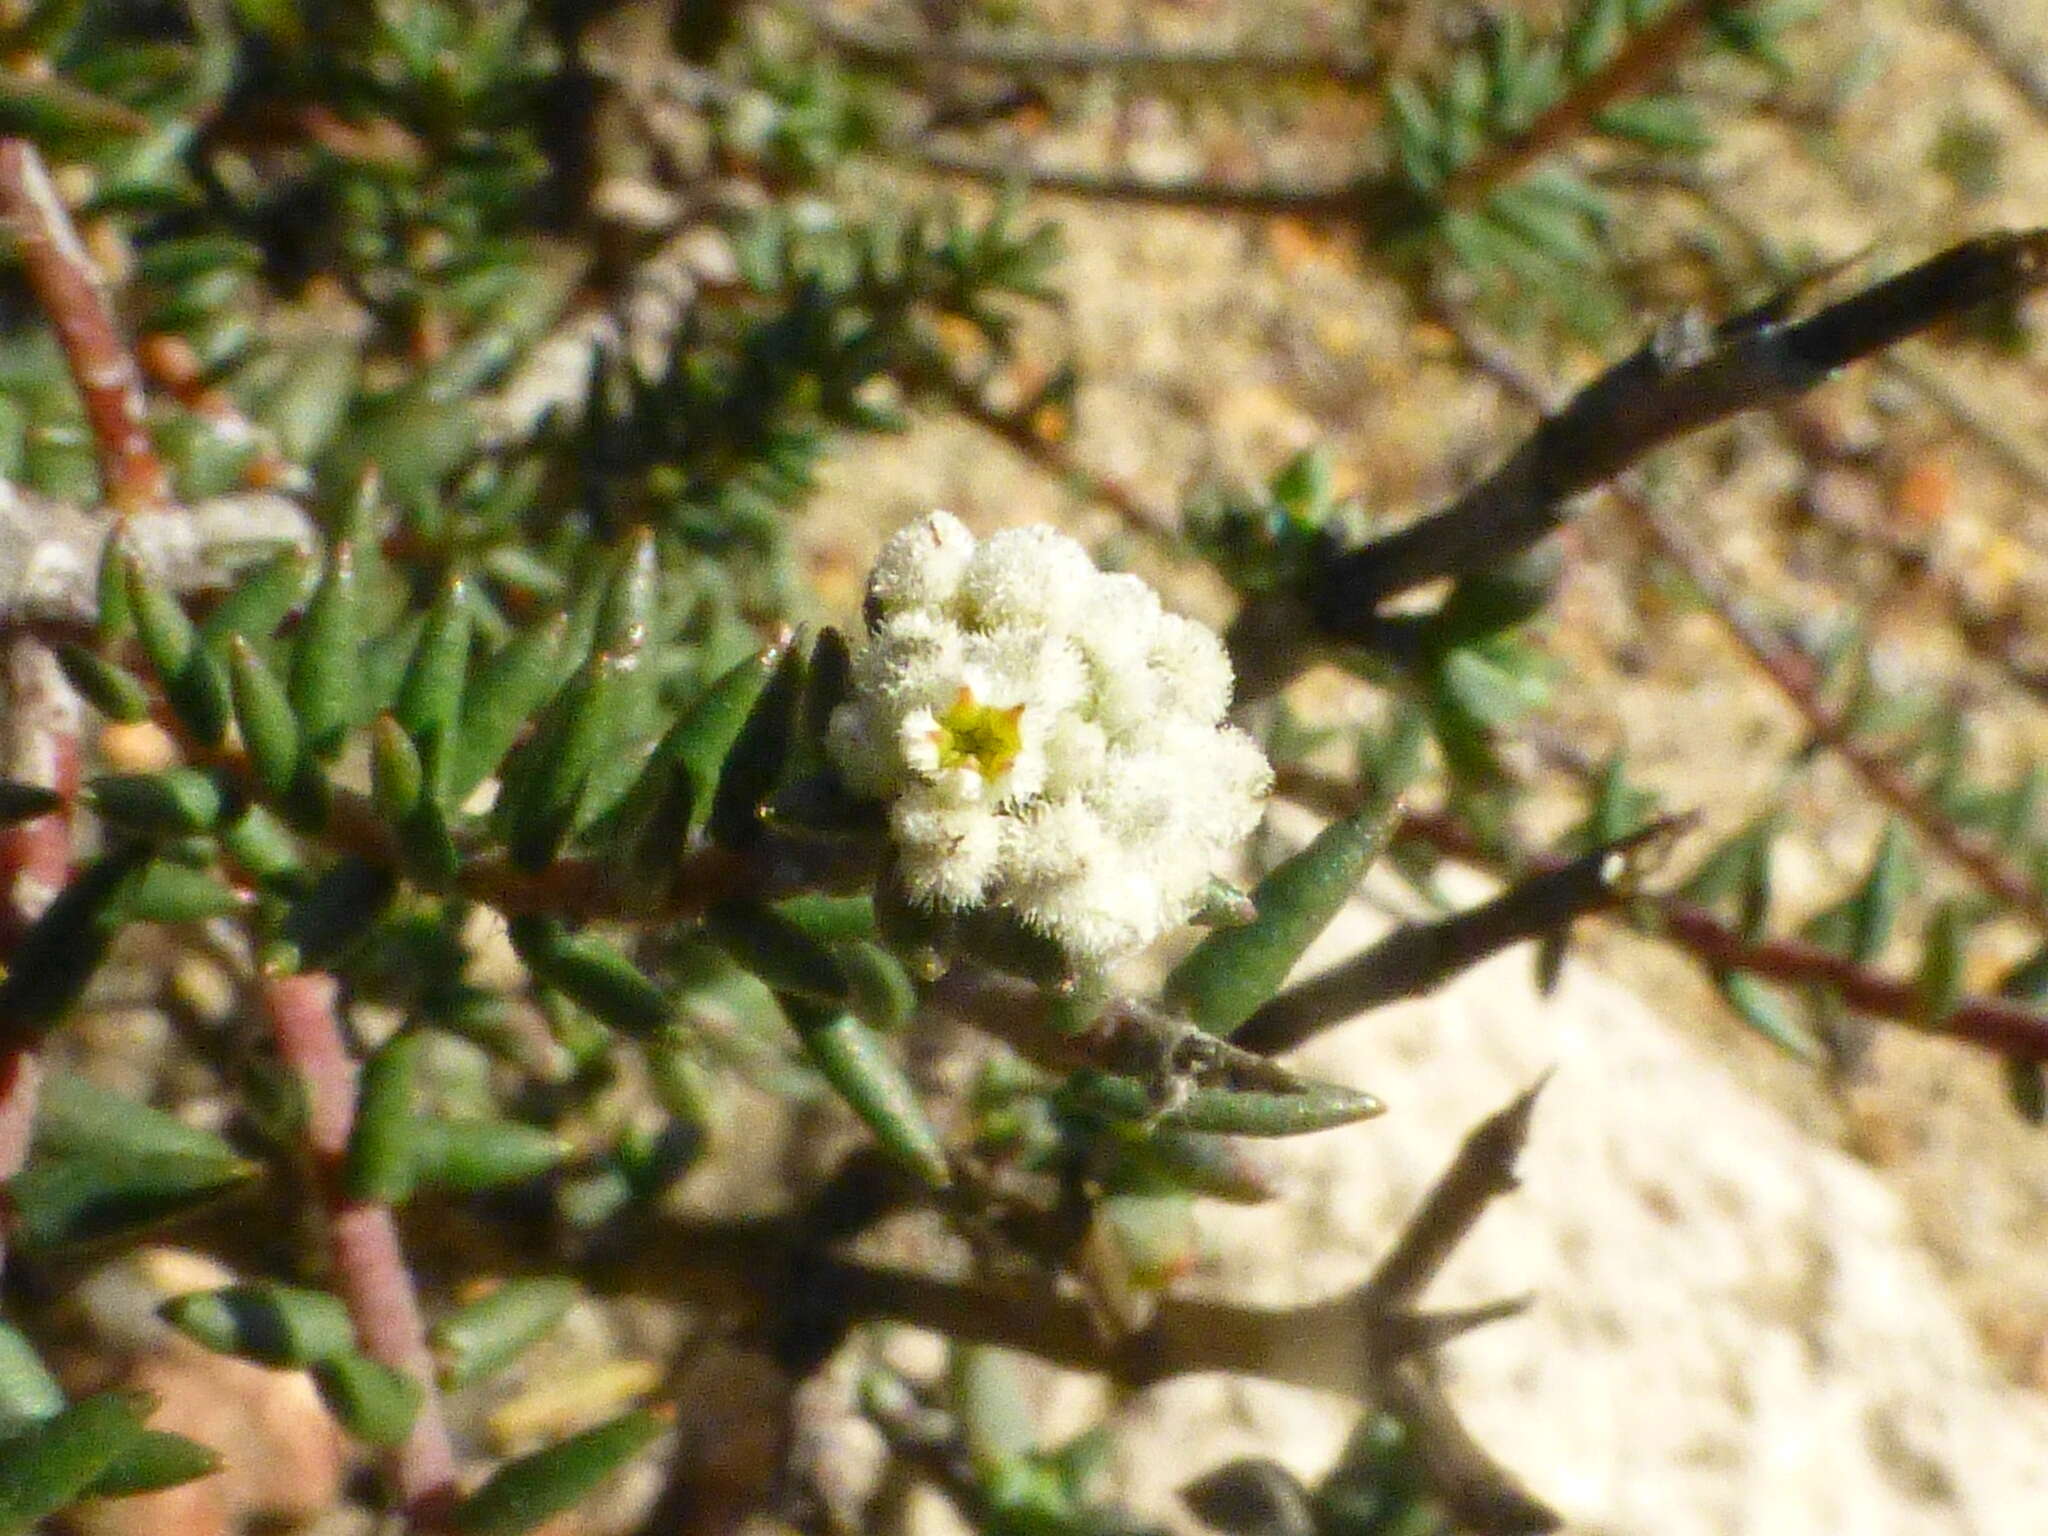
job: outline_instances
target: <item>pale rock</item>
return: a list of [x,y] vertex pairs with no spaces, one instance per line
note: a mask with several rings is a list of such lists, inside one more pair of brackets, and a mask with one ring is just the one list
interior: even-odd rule
[[[1392,1106],[1383,1119],[1277,1147],[1285,1195],[1261,1210],[1208,1207],[1204,1291],[1274,1306],[1320,1298],[1360,1281],[1473,1124],[1553,1068],[1521,1166],[1523,1189],[1490,1211],[1428,1300],[1451,1305],[1532,1292],[1528,1314],[1483,1330],[1446,1351],[1447,1387],[1474,1434],[1579,1532],[1676,1536],[1957,1536],[2034,1530],[2048,1506],[2048,1401],[2000,1380],[1910,1230],[1903,1206],[1869,1169],[1805,1136],[1726,1074],[1700,1047],[1611,980],[1571,964],[1551,999],[1536,994],[1526,948],[1489,961],[1427,999],[1382,1010],[1314,1042],[1295,1057],[1302,1070],[1373,1090]],[[1173,1381],[1135,1399],[1119,1417],[1119,1495],[1141,1514],[1193,1530],[1173,1491],[1191,1475],[1238,1454],[1269,1455],[1313,1478],[1331,1463],[1357,1411],[1347,1404],[1273,1384],[1208,1379]],[[1308,959],[1310,969],[1357,951],[1384,929],[1384,919],[1354,903]]]

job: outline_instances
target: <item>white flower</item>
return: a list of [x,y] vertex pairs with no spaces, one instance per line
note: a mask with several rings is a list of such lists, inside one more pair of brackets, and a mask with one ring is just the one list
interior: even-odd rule
[[832,717],[827,745],[847,785],[857,793],[887,801],[900,878],[912,899],[946,910],[996,905],[1059,945],[1077,965],[1100,966],[1153,940],[1192,915],[1210,878],[1257,823],[1271,771],[1251,738],[1221,722],[1232,682],[1227,656],[1210,630],[1162,609],[1155,593],[1135,576],[1099,573],[1079,544],[1050,528],[1009,529],[980,543],[951,515],[936,513],[890,539],[871,574],[864,611],[869,634],[854,658],[850,699]]

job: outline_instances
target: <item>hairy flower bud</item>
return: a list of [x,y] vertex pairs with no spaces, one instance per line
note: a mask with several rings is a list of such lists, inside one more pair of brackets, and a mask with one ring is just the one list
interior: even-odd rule
[[945,910],[1000,905],[1082,965],[1101,966],[1159,936],[1194,913],[1207,882],[1257,823],[1271,771],[1251,738],[1222,722],[1232,680],[1227,656],[1210,630],[1162,609],[1154,592],[1135,576],[1099,572],[1077,542],[1045,526],[1007,530],[979,543],[955,517],[936,512],[888,541],[870,577],[865,610],[869,635],[854,656],[851,697],[831,720],[829,750],[850,790],[888,802],[901,880],[913,900]]

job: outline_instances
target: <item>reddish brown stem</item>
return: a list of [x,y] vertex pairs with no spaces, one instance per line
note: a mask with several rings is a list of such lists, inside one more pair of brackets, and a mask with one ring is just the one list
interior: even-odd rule
[[12,233],[32,290],[53,326],[80,393],[95,449],[107,502],[119,512],[147,510],[166,500],[170,480],[148,434],[141,381],[133,358],[115,322],[97,271],[78,235],[35,148],[22,138],[0,138],[0,216]]
[[1988,841],[1959,825],[1932,802],[1907,773],[1864,742],[1850,724],[1820,698],[1820,683],[1813,662],[1784,643],[1743,609],[1700,544],[1645,498],[1619,490],[1615,499],[1633,515],[1659,554],[1684,573],[1711,612],[1802,718],[1816,740],[1833,750],[1876,797],[1987,892],[2040,934],[2048,935],[2048,893]]
[[[1705,907],[1671,895],[1644,895],[1604,917],[1636,924],[1669,939],[1710,969],[1739,971],[1782,986],[1830,988],[1856,1013],[1907,1025],[2018,1059],[2048,1062],[2048,1015],[2017,1000],[1978,995],[1965,996],[1944,1016],[1929,1019],[1921,990],[1913,980],[1886,975],[1822,947],[1798,938],[1750,938]],[[1396,837],[1422,842],[1453,859],[1502,874],[1506,864],[1454,817],[1442,812],[1410,811]],[[1350,814],[1361,798],[1356,787],[1327,777],[1284,767],[1278,773],[1281,793],[1330,814]],[[1550,855],[1521,861],[1517,866],[1533,872],[1562,866],[1567,860]]]
[[[56,895],[69,876],[72,834],[70,805],[79,785],[81,707],[48,649],[35,639],[20,637],[8,644],[0,730],[4,730],[4,759],[0,771],[13,780],[56,790],[66,803],[48,815],[0,830],[0,961],[10,954],[24,932]],[[42,1069],[33,1050],[0,1051],[0,1190],[21,1170],[27,1158],[37,1107]],[[0,1211],[0,1266],[4,1266],[9,1223]]]
[[305,1096],[307,1141],[328,1220],[335,1282],[352,1318],[364,1354],[418,1381],[425,1395],[408,1437],[392,1454],[387,1468],[396,1494],[417,1530],[438,1526],[455,1496],[455,1458],[440,1401],[422,1312],[389,1205],[349,1199],[340,1178],[356,1108],[356,1066],[343,1039],[337,1010],[338,984],[330,974],[308,973],[264,978],[261,997],[282,1059],[299,1080]]

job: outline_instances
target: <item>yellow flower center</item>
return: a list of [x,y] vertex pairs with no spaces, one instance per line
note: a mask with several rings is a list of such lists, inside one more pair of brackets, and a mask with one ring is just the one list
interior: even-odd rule
[[937,719],[936,745],[941,769],[968,767],[990,782],[1007,772],[1022,748],[1020,720],[1025,706],[997,707],[977,701],[971,689],[963,686],[950,706]]

